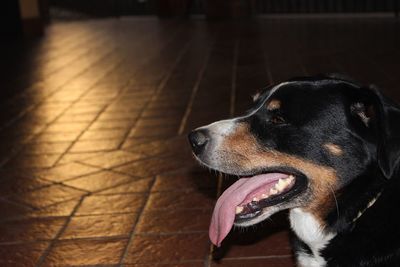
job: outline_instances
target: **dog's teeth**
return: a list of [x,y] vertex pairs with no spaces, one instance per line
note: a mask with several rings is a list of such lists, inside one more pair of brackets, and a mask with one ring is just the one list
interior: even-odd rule
[[281,178],[278,183],[275,185],[275,189],[279,191],[282,191],[285,187],[285,183]]
[[241,206],[237,206],[236,209],[236,214],[238,214],[242,212],[244,208]]
[[255,196],[252,200],[252,201],[256,201],[255,202],[260,200],[256,197]]
[[274,195],[278,193],[278,190],[274,189],[276,188],[271,188],[270,190],[270,194]]
[[261,198],[262,197],[264,199],[268,197],[268,195],[266,194],[262,194]]

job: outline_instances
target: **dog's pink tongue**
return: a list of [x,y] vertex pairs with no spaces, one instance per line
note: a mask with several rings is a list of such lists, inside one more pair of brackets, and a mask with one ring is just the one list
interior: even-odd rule
[[213,244],[219,246],[225,237],[227,236],[233,225],[236,213],[236,207],[242,203],[251,192],[264,185],[288,176],[281,173],[270,173],[255,176],[250,178],[244,178],[240,179],[228,188],[218,199],[214,209],[209,230],[209,237]]

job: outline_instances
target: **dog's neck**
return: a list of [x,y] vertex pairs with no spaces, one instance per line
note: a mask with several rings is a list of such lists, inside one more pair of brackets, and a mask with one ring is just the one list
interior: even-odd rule
[[329,241],[337,234],[332,232],[327,231],[315,217],[310,213],[306,212],[299,208],[296,208],[291,210],[289,215],[291,226],[298,238],[308,246],[312,253],[310,254],[305,253],[305,251],[298,251],[297,254],[298,262],[300,266],[315,267],[321,267],[326,265],[324,258],[320,256],[320,251],[328,245]]
[[360,177],[354,180],[354,182],[350,184],[337,193],[337,199],[336,208],[330,211],[325,218],[325,223],[327,228],[332,229],[337,233],[346,232],[352,229],[357,221],[371,208],[373,207],[383,190],[385,181],[383,178],[369,177]]

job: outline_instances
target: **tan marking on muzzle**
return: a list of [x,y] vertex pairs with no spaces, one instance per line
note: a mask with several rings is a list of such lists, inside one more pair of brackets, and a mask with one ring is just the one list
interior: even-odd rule
[[249,131],[246,123],[239,123],[232,134],[226,137],[221,147],[229,155],[229,159],[223,159],[233,162],[235,167],[239,167],[243,171],[249,171],[271,167],[289,167],[298,170],[308,177],[309,181],[310,198],[304,204],[303,209],[314,214],[316,218],[319,218],[322,224],[328,211],[334,207],[334,198],[333,191],[336,187],[338,180],[336,172],[333,168],[327,167],[299,157],[261,147],[254,136]]
[[335,144],[331,143],[327,143],[322,146],[331,154],[335,156],[341,156],[343,155],[343,151],[341,147]]
[[272,99],[271,102],[270,100],[268,104],[267,102],[267,109],[270,110],[270,111],[279,109],[281,106],[281,101],[276,99]]

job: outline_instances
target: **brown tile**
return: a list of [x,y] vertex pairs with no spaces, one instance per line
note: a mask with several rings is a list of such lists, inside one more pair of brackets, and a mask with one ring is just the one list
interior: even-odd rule
[[131,137],[135,138],[146,137],[154,137],[152,136],[159,137],[164,137],[166,138],[176,136],[179,128],[176,126],[165,126],[157,128],[153,127],[146,127],[140,128],[136,127],[130,132],[128,136]]
[[56,203],[80,197],[86,194],[86,192],[68,187],[60,185],[51,185],[53,186],[44,187],[40,189],[32,191],[27,192],[24,194],[11,196],[10,199],[19,202],[24,203],[24,204],[38,208],[42,208]]
[[103,130],[93,130],[87,131],[81,136],[79,140],[97,140],[116,139],[123,138],[126,134],[126,130],[124,129],[105,129]]
[[108,171],[99,172],[92,174],[86,175],[82,177],[66,181],[62,183],[75,188],[76,188],[91,192],[94,192],[110,188],[127,182],[131,181],[131,177],[123,174],[119,174],[114,172]]
[[65,114],[57,119],[57,122],[62,123],[69,123],[74,122],[72,123],[79,122],[90,122],[94,120],[96,116],[96,114],[86,113],[82,114]]
[[178,263],[166,264],[162,263],[158,264],[155,263],[151,264],[124,264],[124,266],[135,267],[203,267],[205,266],[204,261],[198,260],[195,260],[191,261],[183,263]]
[[256,267],[263,267],[267,266],[280,267],[294,267],[296,266],[294,261],[291,256],[292,255],[287,255],[285,256],[273,257],[269,258],[257,259],[225,259],[219,262],[212,262],[211,267],[249,267],[247,266]]
[[250,236],[245,232],[237,233],[241,231],[235,233],[231,233],[229,237],[225,240],[225,244],[223,244],[228,250],[224,256],[224,258],[230,258],[266,256],[283,255],[291,255],[292,253],[291,246],[289,240],[289,235],[287,231],[280,231],[276,232],[272,231],[270,233],[266,234],[261,231],[251,231]]
[[144,212],[141,216],[137,226],[135,230],[136,233],[181,233],[199,231],[208,232],[209,225],[211,218],[212,210],[181,210],[173,209],[171,210],[167,209],[166,210],[148,211]]
[[150,126],[164,126],[175,125],[177,124],[177,120],[175,119],[168,119],[160,117],[156,118],[143,118],[138,121],[136,125],[137,127]]
[[165,157],[161,158],[154,158],[146,159],[127,164],[120,167],[114,168],[114,170],[131,175],[138,177],[147,177],[156,175],[171,171],[185,167],[183,163],[183,159],[175,157]]
[[5,267],[24,266],[35,266],[39,259],[42,254],[49,245],[49,242],[36,242],[34,243],[20,244],[0,245],[0,265]]
[[76,214],[78,215],[99,214],[127,213],[134,213],[139,212],[143,205],[145,201],[145,195],[141,194],[120,194],[116,195],[95,195],[86,197],[82,203]]
[[99,192],[99,194],[111,194],[130,193],[142,193],[147,192],[149,191],[152,184],[153,180],[152,178],[142,178],[120,185],[116,186],[112,188]]
[[10,218],[18,216],[24,215],[32,211],[32,209],[23,205],[5,200],[0,200],[0,212],[2,219]]
[[46,186],[51,184],[51,182],[42,179],[36,178],[31,174],[27,171],[28,172],[11,172],[13,173],[5,172],[0,172],[0,190],[2,197],[10,194],[17,194],[32,190]]
[[98,168],[79,163],[78,163],[73,162],[65,164],[56,166],[56,167],[50,169],[39,171],[36,173],[38,176],[51,181],[55,181],[58,182],[78,177],[90,174],[99,171],[99,169]]
[[265,222],[257,227],[243,231],[240,229],[234,229],[224,241],[218,253],[222,255],[226,258],[255,257],[264,256],[289,255],[292,254],[291,246],[289,240],[289,233],[288,231],[289,227],[286,216],[286,213],[280,213],[271,217],[269,221]]
[[27,213],[26,212],[26,216],[33,217],[45,217],[62,216],[66,216],[66,217],[71,215],[75,208],[79,203],[81,199],[77,198],[79,199],[75,199],[58,203],[38,210],[34,210]]
[[46,132],[50,133],[67,132],[74,132],[74,133],[83,131],[84,130],[88,127],[89,123],[87,122],[62,122],[58,123],[54,123],[47,128],[46,131]]
[[190,147],[186,138],[178,137],[173,138],[164,138],[144,143],[133,144],[130,148],[126,142],[124,145],[124,149],[137,153],[142,153],[150,156],[163,155],[184,155],[190,158],[192,157],[191,154]]
[[138,214],[134,213],[135,214],[122,214],[100,215],[78,216],[72,218],[67,227],[59,239],[68,239],[83,238],[100,237],[121,236],[128,237],[137,219]]
[[128,129],[131,127],[132,123],[132,121],[130,120],[114,120],[116,121],[111,120],[109,121],[97,121],[90,126],[89,130],[93,130],[112,129]]
[[120,139],[108,139],[104,140],[87,140],[79,141],[74,144],[70,150],[72,153],[89,152],[104,151],[108,151],[117,149],[122,140]]
[[0,223],[0,243],[9,242],[16,242],[42,240],[50,240],[54,238],[66,221],[66,218],[29,218],[25,219],[21,219],[17,220],[5,221]]
[[104,168],[109,168],[125,164],[139,159],[144,157],[143,155],[139,153],[135,153],[118,150],[119,151],[105,152],[100,154],[102,155],[100,155],[83,160],[83,162],[87,164]]
[[215,198],[213,192],[209,191],[185,191],[179,192],[169,192],[168,193],[162,192],[154,192],[150,194],[148,201],[146,205],[146,210],[161,209],[166,209],[170,210],[177,209],[205,209],[207,210],[213,208],[215,202]]
[[89,158],[99,155],[100,155],[105,152],[84,152],[80,153],[68,153],[64,154],[58,162],[59,165],[73,162],[78,161],[82,161]]
[[51,154],[61,154],[65,152],[69,147],[71,144],[71,142],[64,142],[50,143],[40,142],[36,142],[34,143],[30,143],[24,146],[24,148],[21,152],[22,154],[27,155],[32,155]]
[[124,142],[122,146],[122,149],[125,149],[134,152],[136,152],[134,148],[132,148],[132,147],[143,144],[156,141],[162,140],[166,139],[163,137],[153,136],[151,137],[140,137],[134,138],[136,137],[127,138]]
[[58,154],[52,154],[30,155],[26,155],[22,154],[17,156],[7,163],[6,167],[19,168],[48,168],[53,166],[57,161],[60,157],[60,155]]
[[159,235],[139,236],[135,236],[129,248],[127,256],[124,260],[124,263],[172,263],[195,260],[203,260],[205,259],[210,247],[207,234],[181,234],[177,235]]
[[157,176],[152,191],[165,191],[188,190],[194,190],[215,189],[217,185],[217,177],[214,175],[201,169],[195,168],[186,170],[178,171],[166,174],[161,174]]
[[105,121],[124,120],[130,120],[133,122],[137,119],[138,115],[137,113],[131,112],[124,112],[118,111],[120,112],[105,112],[100,115],[98,119],[98,121]]
[[103,240],[72,240],[58,241],[50,251],[44,262],[43,266],[88,265],[96,265],[117,264],[123,252],[127,242],[127,240],[121,239],[105,239]]

